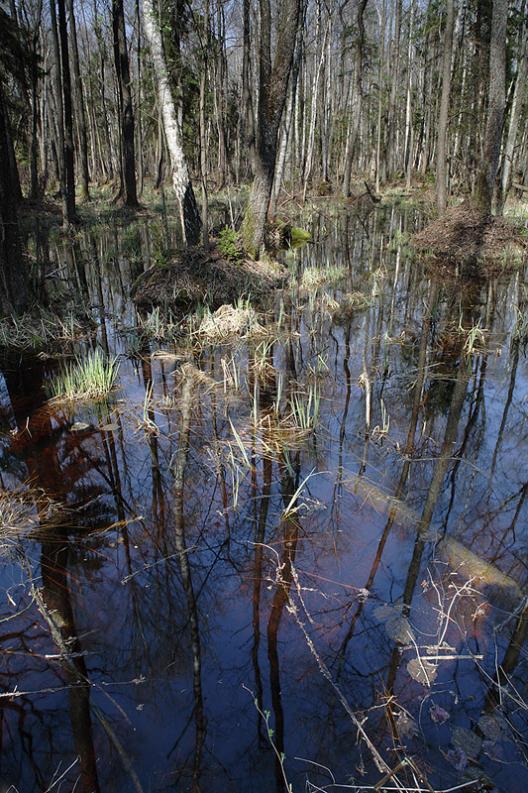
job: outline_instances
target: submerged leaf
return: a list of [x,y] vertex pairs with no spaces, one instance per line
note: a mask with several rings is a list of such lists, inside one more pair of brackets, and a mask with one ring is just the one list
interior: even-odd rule
[[79,421],[74,423],[70,426],[70,431],[72,432],[76,432],[83,431],[89,429],[90,425],[88,423]]
[[430,708],[429,712],[431,720],[435,723],[440,724],[444,723],[450,719],[450,715],[445,709],[438,705],[439,704],[434,703]]
[[379,622],[383,623],[387,634],[393,641],[402,644],[406,644],[415,640],[414,634],[411,627],[408,619],[402,615],[400,607],[395,606],[388,604],[384,604],[375,609],[374,615]]
[[408,738],[412,738],[417,735],[419,731],[415,720],[404,711],[400,711],[397,717],[396,723],[399,739]]
[[457,726],[453,728],[452,737],[452,742],[456,747],[463,748],[464,752],[471,758],[476,758],[480,752],[482,747],[482,739],[470,730],[463,727]]
[[431,686],[435,679],[437,674],[437,667],[425,659],[415,658],[409,661],[407,665],[407,670],[412,678],[424,686]]
[[447,752],[446,757],[449,762],[455,769],[459,771],[463,771],[467,766],[468,762],[468,758],[466,754],[463,750],[459,748],[454,748],[456,749],[451,749]]
[[504,736],[504,728],[500,721],[495,716],[487,714],[483,714],[479,720],[478,725],[482,732],[489,741],[495,742]]

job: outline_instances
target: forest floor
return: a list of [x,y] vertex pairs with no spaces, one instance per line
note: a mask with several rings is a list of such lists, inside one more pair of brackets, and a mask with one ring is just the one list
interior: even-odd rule
[[[299,194],[285,192],[278,204],[277,217],[287,224],[290,216],[310,219],[314,211],[330,216],[353,205],[375,207],[377,203],[418,207],[431,221],[411,240],[415,253],[432,265],[468,275],[490,275],[519,266],[528,253],[528,202],[511,197],[505,206],[503,217],[486,217],[468,206],[462,197],[456,197],[443,218],[437,218],[434,189],[428,181],[410,186],[397,182],[385,185],[379,194],[363,180],[357,179],[352,186],[352,195],[348,198],[332,195],[309,195],[305,202]],[[142,306],[170,304],[174,307],[189,307],[206,296],[214,308],[250,292],[255,299],[284,282],[284,269],[274,261],[255,262],[241,252],[233,257],[223,255],[216,244],[224,229],[237,229],[241,222],[248,192],[247,186],[227,188],[209,196],[209,215],[213,220],[210,245],[180,252],[174,249],[161,268],[152,266],[134,285],[135,301]],[[90,201],[78,205],[79,227],[129,224],[137,218],[168,219],[176,212],[171,192],[145,185],[138,209],[120,206],[114,199],[114,188],[110,185],[92,189]],[[21,228],[30,231],[35,224],[51,228],[61,226],[61,202],[55,197],[47,197],[39,202],[26,202],[21,209]],[[64,230],[65,236],[76,232],[72,231]]]

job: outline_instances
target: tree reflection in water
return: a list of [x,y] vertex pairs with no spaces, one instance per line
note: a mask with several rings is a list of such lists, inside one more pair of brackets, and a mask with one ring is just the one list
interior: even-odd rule
[[[62,791],[266,791],[284,788],[283,768],[295,791],[328,783],[376,785],[382,776],[335,692],[334,684],[360,721],[375,749],[403,785],[421,773],[434,790],[486,777],[499,789],[522,792],[528,783],[524,747],[527,731],[524,686],[526,625],[524,552],[528,486],[521,462],[528,444],[524,398],[528,375],[525,352],[514,322],[525,309],[522,274],[505,281],[465,284],[428,271],[410,258],[403,243],[387,245],[397,229],[400,241],[421,222],[414,210],[379,207],[374,211],[313,220],[316,245],[291,253],[295,284],[275,301],[269,339],[240,339],[233,344],[187,346],[141,332],[137,312],[123,288],[149,264],[161,234],[139,219],[131,251],[121,227],[80,232],[73,247],[49,236],[34,246],[48,273],[64,260],[70,281],[96,309],[99,330],[92,342],[122,355],[120,389],[108,405],[51,405],[44,388],[56,365],[52,360],[5,364],[2,397],[1,475],[4,489],[26,484],[65,507],[61,524],[25,534],[3,568],[2,644],[2,782],[25,792],[45,790],[62,774]],[[430,687],[411,676],[408,663],[443,633],[451,660],[431,660],[436,676]],[[307,292],[299,284],[304,267],[343,266],[345,282]],[[308,431],[293,428],[292,398],[310,391],[320,393],[319,414]],[[302,599],[303,626],[332,682],[325,678],[291,608]],[[364,298],[347,313],[336,312],[335,304],[360,291]],[[50,299],[68,288],[45,279]],[[267,715],[279,762],[258,711]],[[226,382],[226,361],[236,370],[237,383]],[[456,541],[457,563],[448,543]]]

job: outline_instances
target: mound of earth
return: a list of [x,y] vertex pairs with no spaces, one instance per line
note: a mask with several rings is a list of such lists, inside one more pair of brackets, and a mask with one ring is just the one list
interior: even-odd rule
[[260,301],[272,290],[283,285],[288,277],[288,271],[280,263],[265,261],[255,261],[248,258],[232,261],[225,259],[214,245],[189,247],[177,252],[168,266],[155,265],[142,274],[136,281],[132,288],[133,299],[141,307],[161,306],[186,310],[200,303],[206,303],[213,308],[226,304],[235,302],[238,297],[251,295],[252,300]]
[[428,225],[412,238],[412,244],[416,252],[424,256],[429,262],[451,265],[458,265],[464,270],[469,271],[479,269],[491,274],[518,266],[526,255],[528,248],[528,239],[523,228],[502,218],[485,214],[465,204],[449,209],[445,214]]

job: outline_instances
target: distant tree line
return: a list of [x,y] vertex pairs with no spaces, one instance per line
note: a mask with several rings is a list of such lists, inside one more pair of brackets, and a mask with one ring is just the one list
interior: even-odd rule
[[0,117],[2,260],[17,249],[9,231],[22,196],[36,201],[49,194],[60,196],[65,224],[77,222],[77,206],[101,185],[111,186],[116,203],[137,207],[147,183],[155,188],[171,183],[180,207],[184,238],[191,244],[207,234],[207,197],[228,185],[253,184],[242,230],[247,248],[257,256],[263,245],[265,220],[274,215],[280,195],[304,198],[309,193],[351,195],[356,181],[366,179],[376,191],[396,179],[410,187],[416,180],[436,182],[438,206],[441,212],[450,193],[467,193],[482,207],[500,209],[513,184],[521,191],[528,181],[528,14],[524,0],[223,0],[0,0]]

